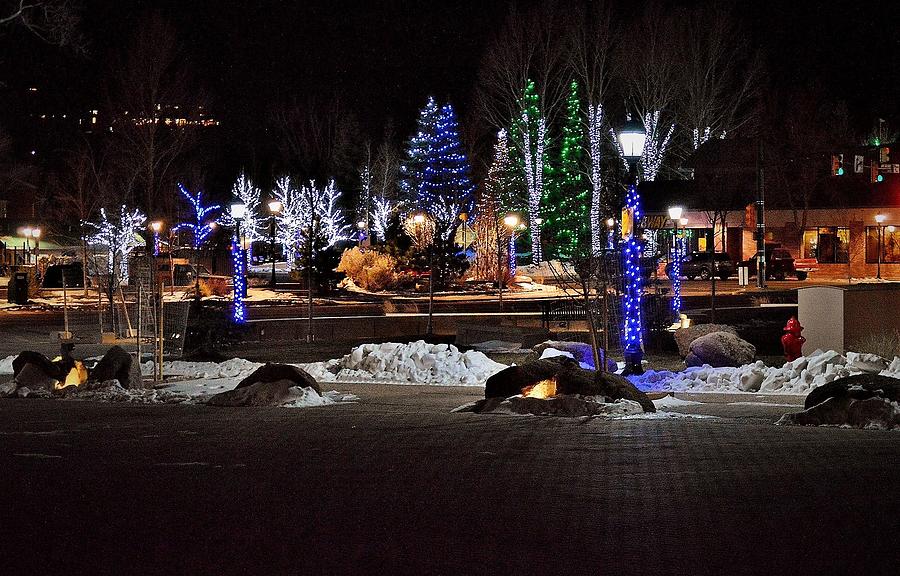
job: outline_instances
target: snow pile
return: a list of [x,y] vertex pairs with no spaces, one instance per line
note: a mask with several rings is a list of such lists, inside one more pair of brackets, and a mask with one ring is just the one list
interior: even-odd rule
[[343,358],[322,363],[299,365],[319,381],[331,381],[374,380],[406,383],[472,386],[483,385],[487,378],[507,366],[493,361],[479,351],[460,352],[455,346],[446,344],[429,344],[421,340],[410,343],[363,344],[355,348]]
[[101,383],[90,384],[65,392],[64,399],[69,400],[79,400],[109,402],[117,402],[141,404],[169,404],[194,403],[195,399],[186,394],[166,390],[152,389],[127,389],[122,387],[118,381],[113,380]]
[[8,356],[0,360],[0,374],[13,374],[14,372],[12,364],[16,356]]
[[745,392],[796,394],[806,394],[812,389],[837,379],[855,374],[868,373],[900,378],[900,357],[896,357],[889,363],[878,355],[849,352],[845,356],[833,350],[827,351],[817,350],[808,356],[801,357],[780,367],[767,367],[760,361],[739,367],[713,368],[707,365],[687,369],[681,372],[661,371],[650,370],[639,376],[630,376],[629,380],[643,391]]
[[[234,378],[246,376],[263,365],[263,364],[239,358],[232,358],[221,363],[209,362],[167,361],[163,363],[163,371],[165,376],[181,376],[196,379]],[[142,373],[152,376],[153,363],[148,361],[142,365]]]

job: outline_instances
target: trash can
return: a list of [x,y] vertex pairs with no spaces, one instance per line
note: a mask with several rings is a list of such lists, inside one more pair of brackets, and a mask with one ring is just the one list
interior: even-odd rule
[[8,302],[21,305],[28,304],[30,283],[30,273],[27,271],[15,271],[8,286]]

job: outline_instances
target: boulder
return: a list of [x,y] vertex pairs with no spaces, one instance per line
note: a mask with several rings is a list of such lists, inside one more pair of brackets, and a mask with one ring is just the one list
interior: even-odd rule
[[89,379],[98,382],[103,382],[109,380],[117,380],[123,388],[130,389],[142,388],[144,386],[140,373],[140,366],[129,353],[119,346],[112,346],[89,373]]
[[857,374],[832,381],[810,391],[805,400],[805,408],[811,408],[831,398],[849,398],[857,400],[862,400],[877,397],[887,401],[900,402],[900,379],[874,374]]
[[12,364],[14,376],[18,376],[20,372],[26,364],[30,364],[40,369],[46,375],[54,378],[58,380],[62,377],[60,366],[54,363],[47,357],[39,352],[29,351],[23,351],[13,360]]
[[237,384],[236,389],[248,387],[258,383],[273,382],[285,380],[292,382],[292,386],[306,387],[311,388],[321,395],[321,390],[319,385],[313,377],[303,370],[295,366],[286,364],[268,363],[257,369]]
[[521,393],[522,389],[539,381],[552,378],[561,371],[562,363],[546,359],[526,362],[520,365],[511,366],[502,370],[488,378],[485,385],[485,398],[507,398]]
[[564,357],[525,362],[521,365],[509,367],[490,377],[486,382],[485,391],[485,398],[506,398],[521,394],[522,389],[543,380],[556,378],[557,395],[603,396],[610,400],[627,399],[639,403],[645,412],[655,412],[655,407],[648,397],[625,378],[614,373],[593,371],[580,368],[575,361]]
[[731,326],[720,324],[699,324],[677,329],[674,333],[674,337],[681,357],[685,358],[690,351],[690,344],[699,337],[716,332],[725,332],[733,334],[737,336],[736,330]]
[[11,380],[5,383],[0,384],[0,398],[6,398],[15,396],[18,385],[15,380]]
[[[537,345],[531,349],[543,358],[552,357],[545,351],[552,349],[550,353],[554,350],[564,353],[576,361],[594,368],[593,348],[592,345],[583,342],[555,341],[548,340]],[[607,370],[615,371],[617,367],[615,361],[607,357]]]
[[255,406],[278,406],[286,402],[291,395],[290,389],[299,385],[295,381],[287,379],[282,379],[274,381],[253,383],[239,388],[217,394],[211,397],[205,403],[209,405],[224,407]]
[[713,332],[695,339],[690,345],[690,351],[685,359],[685,364],[689,367],[707,364],[713,367],[735,367],[744,365],[753,361],[756,351],[753,345],[730,332]]
[[900,427],[900,410],[893,404],[880,397],[872,397],[865,399],[856,399],[849,396],[831,396],[820,403],[801,412],[784,415],[777,423],[782,425],[823,426],[849,426],[857,428],[868,428],[872,427],[888,429]]
[[45,366],[37,364],[27,363],[19,368],[15,381],[19,389],[25,388],[31,391],[44,390],[52,392],[59,381],[55,376],[48,375],[45,371]]

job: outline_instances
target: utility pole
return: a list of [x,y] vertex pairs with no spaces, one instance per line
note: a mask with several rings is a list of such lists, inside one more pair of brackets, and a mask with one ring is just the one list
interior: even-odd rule
[[756,232],[755,232],[757,243],[757,288],[766,288],[766,265],[765,242],[765,192],[762,137],[758,136],[757,164],[757,188],[756,211]]

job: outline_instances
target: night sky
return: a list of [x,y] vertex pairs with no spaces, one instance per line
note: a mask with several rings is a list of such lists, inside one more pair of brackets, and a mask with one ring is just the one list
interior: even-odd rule
[[[98,100],[102,76],[108,73],[110,55],[120,52],[143,14],[157,10],[175,24],[198,80],[209,94],[217,116],[226,121],[262,119],[268,103],[274,99],[311,93],[327,97],[337,93],[361,117],[364,127],[377,139],[384,119],[395,118],[402,133],[409,130],[427,93],[452,100],[461,110],[463,118],[470,103],[482,53],[507,16],[508,2],[320,1],[246,1],[222,0],[218,2],[84,0],[83,29],[88,41],[88,56],[75,56],[17,33],[3,63],[10,88],[36,83],[42,86],[49,106],[79,108]],[[878,116],[897,119],[900,96],[900,14],[895,2],[778,2],[740,2],[735,9],[768,61],[771,87],[781,92],[815,84],[848,103],[855,128],[865,130]],[[639,2],[614,2],[616,13],[623,18],[637,9]]]

